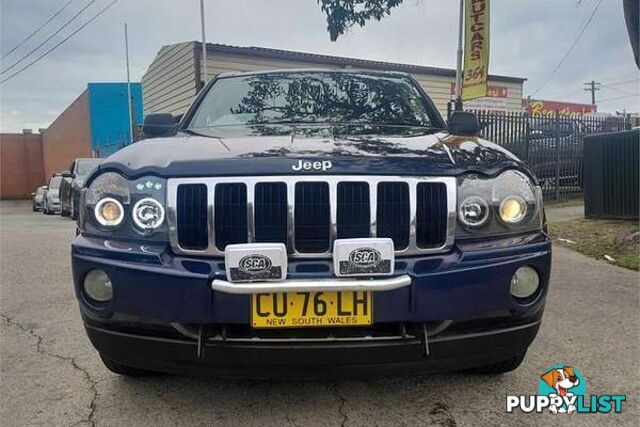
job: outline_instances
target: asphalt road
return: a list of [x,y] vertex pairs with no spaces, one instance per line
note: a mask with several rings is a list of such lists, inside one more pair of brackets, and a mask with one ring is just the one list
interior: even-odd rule
[[[72,287],[70,267],[70,243],[74,234],[74,222],[64,218],[31,213],[29,204],[4,202],[0,206],[0,256],[1,260],[0,317],[0,422],[3,426],[24,425],[128,425],[240,425],[244,426],[389,425],[397,426],[432,425],[453,426],[480,425],[542,425],[564,423],[579,425],[631,425],[640,418],[639,278],[636,273],[590,259],[566,249],[555,247],[551,290],[541,331],[520,369],[501,376],[476,376],[456,373],[417,377],[411,376],[362,380],[307,382],[236,381],[165,376],[142,379],[129,379],[112,374],[104,368],[83,331]],[[622,414],[593,415],[583,414],[566,415],[505,413],[506,394],[535,394],[539,377],[553,364],[565,364],[577,367],[586,378],[587,394],[627,394]]]

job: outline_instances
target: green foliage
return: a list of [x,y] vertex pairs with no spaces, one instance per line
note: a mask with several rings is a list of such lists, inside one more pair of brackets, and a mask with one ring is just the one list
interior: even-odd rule
[[403,0],[316,0],[321,4],[321,8],[327,17],[327,27],[332,41],[336,41],[340,35],[344,34],[346,30],[355,25],[363,27],[367,21],[373,18],[379,21],[384,17],[391,14],[391,9],[401,4]]

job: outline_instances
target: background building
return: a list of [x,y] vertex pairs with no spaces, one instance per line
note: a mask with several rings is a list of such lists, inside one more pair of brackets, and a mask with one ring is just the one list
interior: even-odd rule
[[[49,177],[55,173],[66,170],[74,159],[82,157],[105,157],[130,143],[129,124],[129,112],[127,102],[127,83],[115,82],[113,83],[89,83],[84,91],[45,129],[36,134],[27,129],[21,134],[0,134],[0,198],[5,199],[28,198],[35,188],[48,182]],[[134,136],[143,121],[141,83],[131,83],[133,115],[135,125]]]
[[[351,68],[409,72],[415,77],[431,97],[442,114],[446,114],[447,104],[452,97],[453,85],[455,81],[455,70],[442,68],[365,60],[257,47],[240,47],[207,43],[207,73],[209,78],[221,73],[277,69],[306,68]],[[159,112],[168,112],[176,115],[184,113],[202,85],[202,61],[201,42],[186,42],[162,47],[142,78],[142,84],[144,95],[144,114]],[[490,97],[469,102],[466,108],[506,111],[522,111],[523,78],[489,75],[489,89]]]
[[[116,82],[112,83],[89,83],[86,90],[63,111],[44,132],[43,141],[44,170],[46,178],[54,173],[66,169],[75,158],[84,157],[105,157],[121,148],[130,142],[126,83]],[[140,83],[131,83],[134,121],[137,127],[142,124],[142,95]]]

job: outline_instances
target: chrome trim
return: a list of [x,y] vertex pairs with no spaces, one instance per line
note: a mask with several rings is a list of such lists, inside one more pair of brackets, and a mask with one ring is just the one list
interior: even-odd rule
[[[452,247],[455,235],[457,203],[457,183],[455,177],[374,176],[362,175],[309,175],[293,176],[278,176],[173,178],[167,181],[167,206],[170,241],[173,250],[178,254],[224,257],[224,251],[220,251],[215,244],[215,221],[214,214],[215,186],[222,183],[244,183],[247,187],[247,195],[248,243],[254,242],[255,238],[254,196],[256,183],[284,183],[287,187],[288,214],[287,219],[287,246],[290,258],[331,258],[332,245],[337,235],[337,186],[339,182],[367,182],[369,186],[370,218],[370,237],[377,237],[377,185],[382,182],[405,182],[409,185],[411,214],[409,244],[407,248],[396,251],[396,256],[404,256],[447,252]],[[321,253],[300,253],[295,248],[295,185],[299,182],[325,182],[329,184],[331,225],[330,229],[331,243],[327,252]],[[178,241],[177,228],[177,215],[176,211],[178,186],[185,184],[205,184],[208,189],[208,211],[209,215],[208,228],[209,244],[206,250],[192,250],[181,248]],[[417,185],[421,183],[433,183],[435,182],[445,183],[447,190],[447,203],[448,217],[445,243],[441,247],[431,248],[419,248],[416,243],[417,211]]]
[[214,279],[211,284],[211,288],[216,291],[231,294],[238,294],[245,295],[261,293],[288,292],[348,291],[387,291],[409,286],[413,283],[409,274],[395,277],[383,279],[369,280],[345,279],[291,279],[278,282],[231,283],[225,280],[218,279]]
[[255,182],[246,183],[247,207],[247,243],[255,243],[255,212],[254,208],[255,202]]

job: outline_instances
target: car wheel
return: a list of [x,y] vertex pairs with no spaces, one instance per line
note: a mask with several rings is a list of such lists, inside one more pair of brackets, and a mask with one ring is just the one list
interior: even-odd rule
[[63,208],[61,206],[61,210],[60,214],[62,217],[66,217],[70,216],[69,211],[67,211]]
[[134,377],[142,377],[147,376],[160,375],[158,373],[151,371],[137,368],[125,365],[114,361],[107,358],[102,355],[100,355],[101,360],[107,369],[112,372],[120,375]]
[[488,365],[482,366],[475,368],[469,369],[468,372],[475,374],[485,375],[506,373],[514,370],[520,366],[526,355],[526,351],[524,352],[504,361]]
[[33,212],[37,212],[37,209],[35,205],[32,205],[32,210]]

